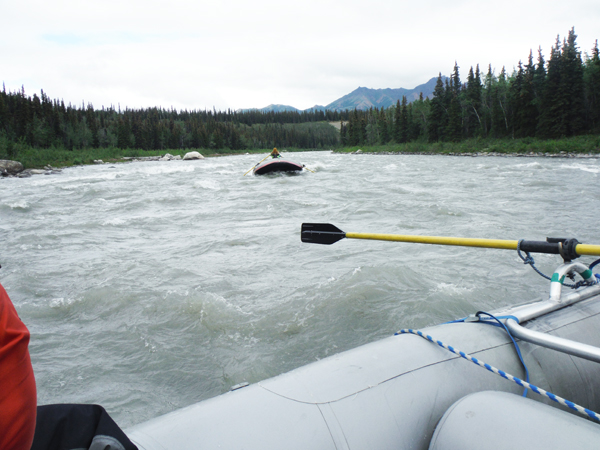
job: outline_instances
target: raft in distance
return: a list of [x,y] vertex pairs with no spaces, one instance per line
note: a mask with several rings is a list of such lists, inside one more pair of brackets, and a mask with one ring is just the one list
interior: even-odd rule
[[282,159],[275,159],[266,161],[258,165],[252,170],[255,175],[262,175],[270,173],[279,172],[300,172],[303,170],[303,166],[297,163]]

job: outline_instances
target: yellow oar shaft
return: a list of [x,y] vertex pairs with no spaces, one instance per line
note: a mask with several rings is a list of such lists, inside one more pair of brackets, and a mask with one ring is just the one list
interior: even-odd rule
[[244,176],[254,169],[256,166],[265,160],[270,156],[272,155],[269,154],[258,163],[245,173]]
[[578,244],[576,247],[576,252],[580,255],[587,255],[600,256],[600,246],[598,245],[584,244]]
[[[420,243],[425,244],[444,245],[474,247],[516,250],[518,245],[518,240],[483,239],[477,238],[442,237],[432,236],[399,235],[393,234],[382,234],[360,233],[346,232],[345,237],[347,238],[390,241]],[[600,255],[600,245],[578,244],[575,249],[578,255]]]
[[348,238],[407,242],[428,244],[461,246],[506,249],[517,250],[518,241],[501,240],[493,239],[468,238],[450,237],[424,236],[407,235],[385,234],[357,233],[347,232],[346,237]]

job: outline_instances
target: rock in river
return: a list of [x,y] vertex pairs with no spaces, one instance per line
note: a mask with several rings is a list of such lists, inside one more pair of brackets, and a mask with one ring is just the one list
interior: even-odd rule
[[183,160],[189,160],[204,159],[203,155],[196,151],[191,151],[193,152],[189,152],[184,155]]
[[24,170],[23,166],[20,162],[8,160],[0,160],[0,173],[4,176],[11,175],[15,175]]

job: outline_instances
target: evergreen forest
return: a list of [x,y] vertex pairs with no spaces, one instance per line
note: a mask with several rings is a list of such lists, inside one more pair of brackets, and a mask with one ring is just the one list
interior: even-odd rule
[[[374,146],[387,144],[457,142],[472,139],[513,139],[526,138],[553,139],[584,135],[600,135],[600,57],[597,40],[590,54],[579,51],[574,28],[564,40],[557,39],[546,62],[540,46],[535,62],[533,52],[509,74],[504,67],[497,75],[489,65],[486,73],[481,72],[479,65],[470,68],[465,83],[461,81],[458,63],[448,78],[439,75],[432,98],[420,98],[409,104],[405,96],[394,107],[347,111],[319,110],[268,112],[261,111],[167,110],[161,108],[135,109],[96,108],[91,104],[76,106],[51,98],[43,91],[39,95],[27,96],[24,89],[8,93],[4,87],[0,93],[0,159],[11,159],[22,149],[59,149],[69,151],[96,149],[136,149],[144,151],[207,149],[212,153],[272,148],[297,149],[325,149],[363,145]],[[340,128],[332,127],[330,122],[340,122]]]
[[573,28],[562,42],[558,37],[547,62],[539,48],[536,62],[531,51],[525,64],[520,60],[513,73],[508,74],[504,67],[497,76],[490,66],[485,74],[480,71],[479,65],[469,70],[465,84],[461,80],[457,63],[449,78],[439,75],[432,99],[421,97],[409,105],[405,97],[393,107],[386,109],[353,110],[348,121],[341,126],[341,145],[347,146],[387,144],[393,142],[400,144],[421,140],[428,143],[443,142],[458,142],[474,138],[516,139],[522,138],[557,139],[587,134],[600,134],[600,58],[597,40],[590,54],[583,57],[577,46],[575,32]]
[[342,120],[348,114],[332,111],[282,112],[262,112],[257,110],[242,112],[208,110],[200,111],[181,111],[157,108],[116,110],[114,107],[95,109],[92,104],[78,106],[65,106],[64,101],[52,100],[42,90],[41,95],[26,96],[24,88],[19,92],[7,92],[4,88],[0,95],[0,137],[10,142],[21,143],[38,148],[58,147],[73,150],[88,148],[109,148],[153,150],[180,149],[222,149],[237,150],[276,147],[292,147],[304,149],[329,148],[338,145],[340,133],[326,122]]

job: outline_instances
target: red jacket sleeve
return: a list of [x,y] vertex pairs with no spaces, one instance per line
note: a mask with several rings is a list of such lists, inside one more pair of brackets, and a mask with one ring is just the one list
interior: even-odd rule
[[0,450],[30,450],[35,430],[37,401],[35,379],[28,349],[30,333],[19,317],[4,288],[0,284]]

